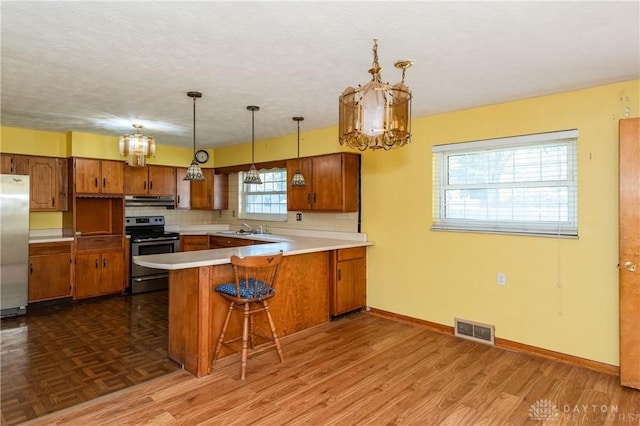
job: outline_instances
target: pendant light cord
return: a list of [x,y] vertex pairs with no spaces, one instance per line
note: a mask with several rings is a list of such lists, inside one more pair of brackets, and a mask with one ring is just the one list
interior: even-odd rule
[[196,97],[193,97],[193,151],[194,157],[195,159],[196,145]]
[[299,151],[300,145],[300,120],[296,120],[297,122],[297,162],[298,170],[300,170],[300,155]]
[[304,121],[304,117],[298,116],[294,117],[293,116],[293,120],[297,122],[297,164],[298,172],[300,169],[300,121]]
[[254,126],[254,120],[255,110],[252,109],[252,164],[254,164],[254,155],[255,145]]

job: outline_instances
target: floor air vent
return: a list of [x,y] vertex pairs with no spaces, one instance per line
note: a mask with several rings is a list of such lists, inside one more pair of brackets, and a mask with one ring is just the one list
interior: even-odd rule
[[488,325],[466,320],[463,320],[458,318],[454,318],[455,324],[455,335],[463,338],[487,344],[494,345],[494,337],[495,327],[492,325]]

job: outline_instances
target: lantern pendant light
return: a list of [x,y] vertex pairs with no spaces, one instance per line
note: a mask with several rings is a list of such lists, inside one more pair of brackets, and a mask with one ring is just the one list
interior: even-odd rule
[[262,184],[262,182],[258,171],[255,166],[254,159],[255,140],[254,125],[254,117],[255,111],[259,110],[259,106],[247,106],[247,110],[251,111],[252,115],[252,162],[251,166],[244,179],[243,184]]
[[202,171],[196,158],[196,99],[202,97],[202,93],[200,92],[191,91],[186,93],[189,97],[193,98],[193,150],[194,156],[192,161],[183,180],[192,181],[204,181],[205,179],[204,175]]
[[304,177],[300,170],[300,121],[304,121],[304,117],[293,117],[293,120],[297,122],[297,169],[291,181],[291,186],[297,187],[301,187],[306,186],[306,182]]
[[357,88],[349,87],[344,90],[339,98],[339,144],[363,151],[367,149],[382,149],[387,150],[402,147],[411,141],[411,90],[404,84],[405,71],[414,63],[408,59],[395,62],[395,67],[402,70],[402,81],[393,85],[382,82],[380,73],[382,69],[378,64],[377,43],[375,38],[373,50],[374,58],[372,68],[368,70],[372,77],[371,81]]

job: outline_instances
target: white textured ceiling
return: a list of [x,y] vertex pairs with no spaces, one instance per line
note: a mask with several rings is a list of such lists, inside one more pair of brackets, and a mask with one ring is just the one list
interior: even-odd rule
[[133,122],[145,125],[144,133],[154,136],[160,144],[190,147],[193,141],[192,99],[185,92],[202,91],[203,97],[197,101],[197,147],[217,147],[251,140],[251,114],[246,105],[261,106],[255,117],[256,139],[295,133],[297,128],[292,116],[302,115],[301,131],[337,125],[338,97],[344,88],[368,82],[374,37],[379,39],[378,50],[383,80],[396,83],[401,72],[393,67],[395,60],[412,59],[415,65],[407,71],[405,82],[413,92],[413,117],[640,78],[640,2],[582,1],[556,2],[340,1],[198,1],[130,1],[7,1],[1,1],[1,125],[62,132],[73,131],[115,135],[131,131]]

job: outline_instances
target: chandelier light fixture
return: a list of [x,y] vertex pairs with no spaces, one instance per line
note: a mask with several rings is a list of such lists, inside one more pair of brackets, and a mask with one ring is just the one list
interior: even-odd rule
[[138,132],[144,127],[140,124],[133,124],[132,126],[136,129],[135,134],[131,135],[128,134],[120,136],[119,141],[119,151],[120,155],[126,157],[126,162],[129,166],[136,167],[144,167],[146,164],[146,158],[155,157],[156,151],[156,145],[153,137],[143,135]]
[[293,120],[297,122],[297,169],[291,181],[291,186],[298,187],[306,186],[306,182],[304,177],[300,170],[300,121],[304,121],[304,117],[293,117]]
[[252,162],[251,166],[244,179],[243,184],[262,184],[262,182],[258,171],[255,166],[254,161],[255,136],[254,127],[254,117],[255,111],[259,110],[259,106],[247,106],[247,110],[251,111],[252,115]]
[[359,85],[357,89],[349,87],[344,90],[339,98],[339,144],[363,151],[367,149],[381,149],[388,150],[401,147],[410,142],[411,134],[410,130],[411,120],[411,91],[404,83],[406,69],[412,66],[413,62],[409,60],[396,61],[395,67],[402,70],[402,81],[393,85],[382,82],[380,73],[382,69],[378,64],[377,43],[378,39],[374,39],[372,68],[368,72],[372,75],[372,79],[363,86]]
[[205,178],[197,160],[196,155],[196,99],[202,97],[202,92],[191,91],[186,93],[189,97],[193,98],[193,151],[194,155],[191,163],[183,180],[192,181],[204,181]]

